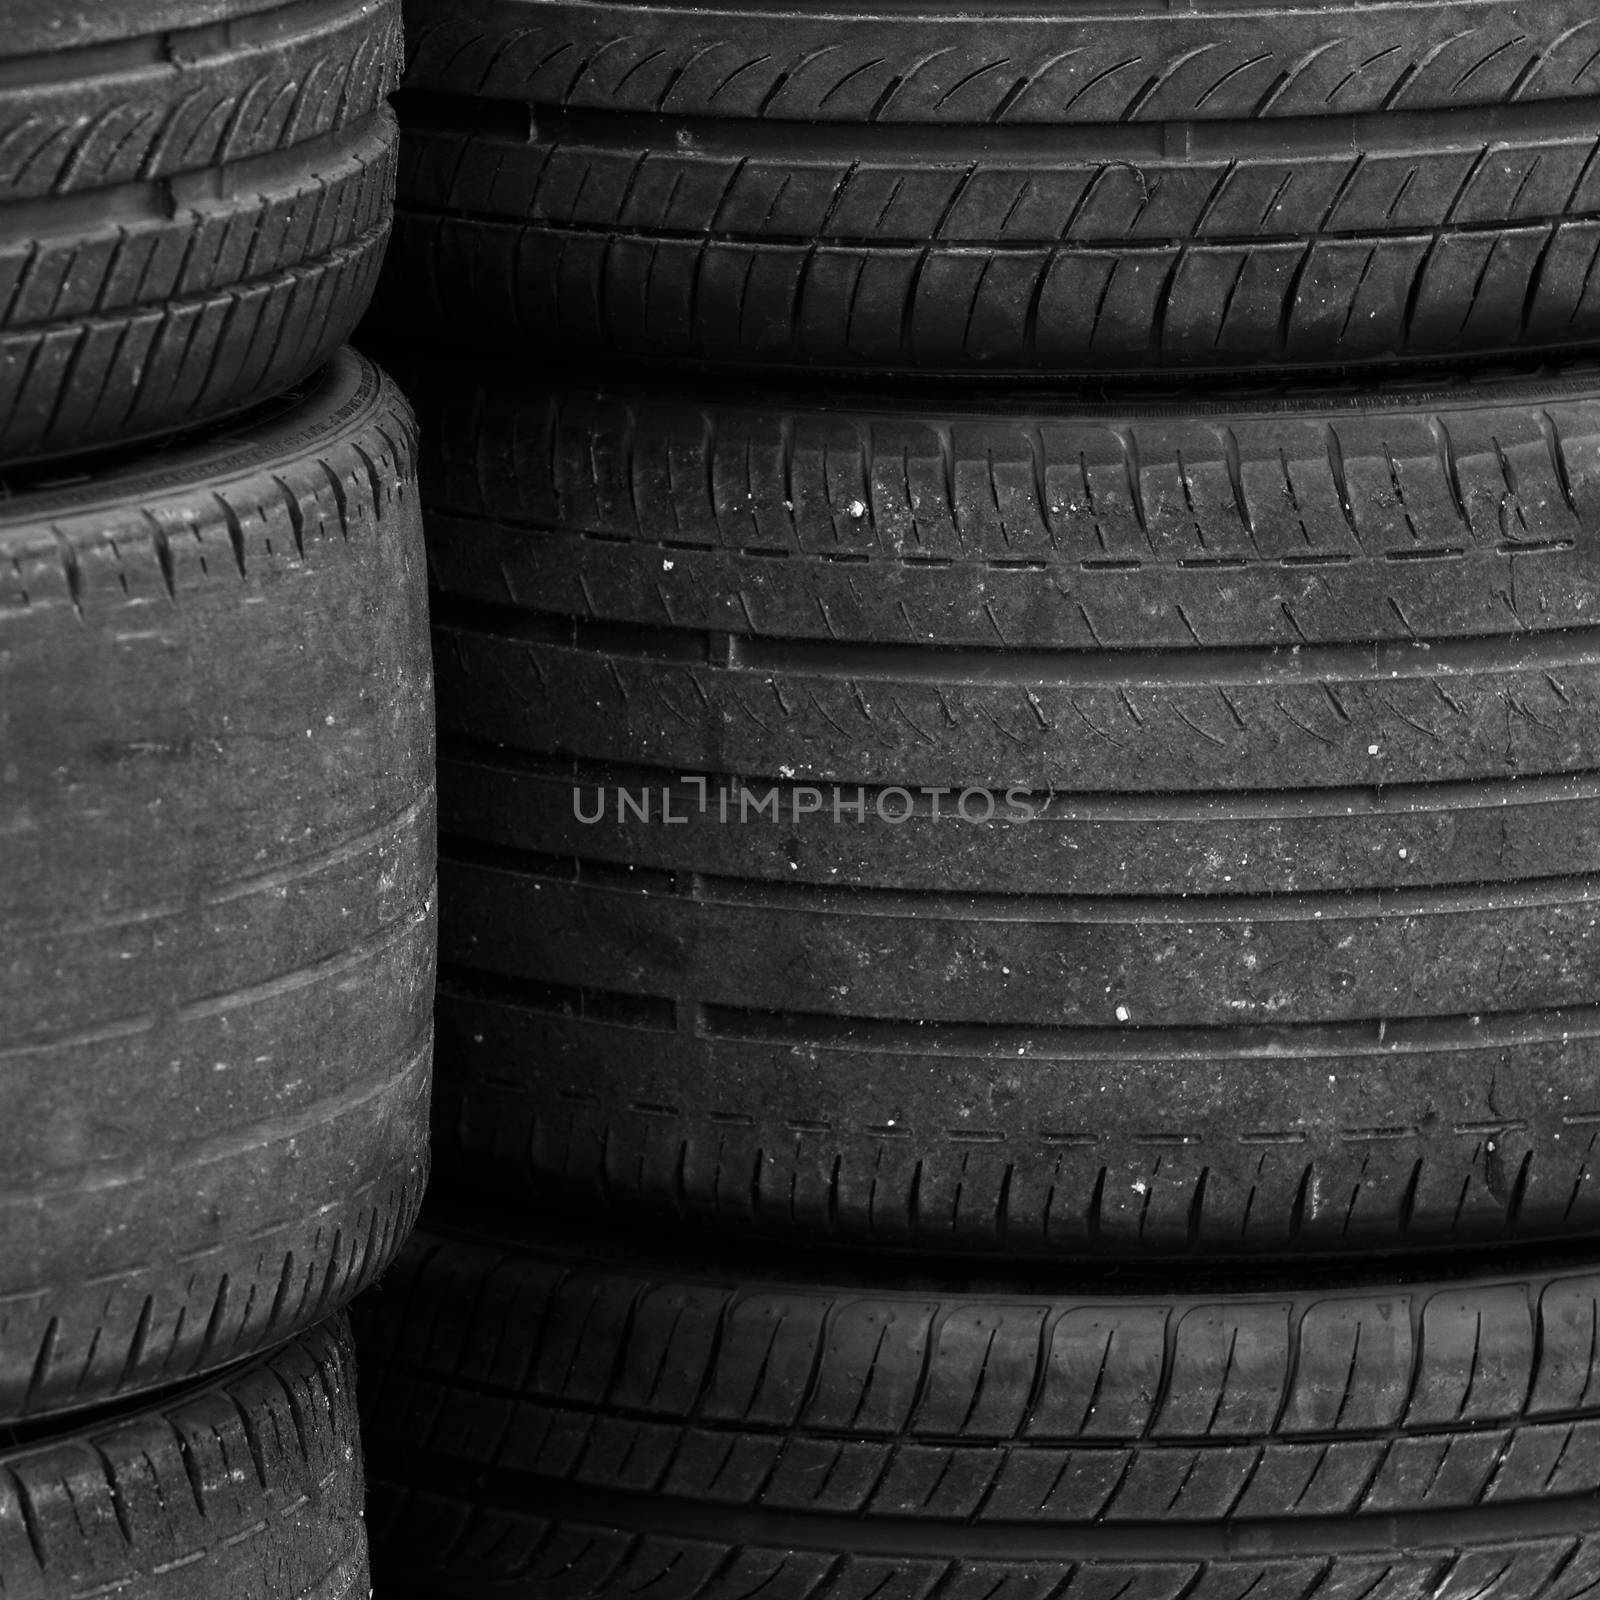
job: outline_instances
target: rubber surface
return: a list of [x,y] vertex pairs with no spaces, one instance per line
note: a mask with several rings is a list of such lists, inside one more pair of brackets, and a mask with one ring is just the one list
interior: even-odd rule
[[395,387],[364,359],[345,352],[316,378],[217,436],[127,458],[62,483],[12,478],[0,512],[0,835],[10,842],[0,895],[0,1418],[47,1412],[178,1380],[267,1348],[328,1314],[379,1270],[408,1227],[425,1177],[435,919],[432,701],[411,415]]
[[721,386],[533,384],[418,367],[443,740],[439,1159],[450,1184],[529,1204],[840,1243],[1013,1254],[1300,1254],[1588,1234],[1595,1228],[1597,831],[1589,658],[1600,484],[1600,408],[1589,372],[1369,391],[1221,396],[1204,405],[913,407],[889,394],[805,396]]
[[242,408],[295,382],[326,360],[354,327],[371,295],[390,226],[397,131],[384,99],[396,82],[401,47],[398,0],[309,0],[241,6],[211,2],[181,6],[96,8],[12,5],[0,14],[0,416],[0,461],[30,460],[189,427]]
[[[447,438],[433,508],[446,672],[461,682],[453,732],[604,761],[776,775],[781,763],[844,782],[966,783],[982,777],[1036,789],[1152,792],[1458,781],[1592,770],[1594,590],[1582,531],[1598,475],[1593,379],[1318,401],[1242,397],[1184,423],[1167,411],[1017,403],[989,415],[884,398],[752,401],[744,390],[667,390],[656,412],[621,386],[610,405],[571,389],[548,395],[419,369]],[[522,692],[527,661],[539,661],[540,694]]]
[[1579,1596],[1595,1582],[1595,1279],[1587,1267],[1493,1265],[1469,1280],[1275,1277],[1269,1285],[1184,1283],[1105,1274],[1075,1281],[845,1263],[551,1229],[512,1239],[451,1219],[421,1231],[381,1291],[358,1307],[376,1572],[439,1594],[737,1596],[758,1587],[775,1595],[1132,1593]]
[[192,1387],[0,1450],[0,1584],[20,1600],[55,1600],[110,1593],[142,1600],[368,1600],[368,1564],[362,1514],[363,1479],[348,1328],[337,1318],[207,1385]]
[[830,12],[751,0],[708,7],[614,1],[577,8],[536,0],[424,0],[412,6],[396,257],[379,305],[396,328],[567,353],[581,360],[959,372],[1214,371],[1378,364],[1571,347],[1600,333],[1599,31],[1579,0],[1528,8],[1497,0],[1169,7],[1134,3],[1034,12],[917,5]]

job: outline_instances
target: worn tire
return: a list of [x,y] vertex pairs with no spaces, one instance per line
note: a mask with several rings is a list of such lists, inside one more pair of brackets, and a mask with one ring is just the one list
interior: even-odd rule
[[328,359],[358,321],[372,292],[390,225],[397,129],[384,100],[398,77],[400,50],[399,0],[292,0],[244,5],[207,0],[140,8],[4,1],[0,13],[0,462],[35,459],[203,424],[292,384]]
[[61,486],[13,479],[0,509],[0,834],[8,843],[0,906],[0,1419],[84,1405],[239,1360],[326,1316],[379,1270],[408,1227],[425,1177],[434,940],[433,744],[425,592],[410,413],[391,382],[348,352],[312,380],[205,442],[137,455]]
[[[1373,393],[1239,397],[1185,409],[961,407],[637,385],[539,386],[420,371],[442,729],[443,906],[437,1141],[446,1181],[531,1200],[851,1244],[1053,1254],[1217,1254],[1453,1246],[1596,1230],[1600,824],[1596,747],[1600,390],[1588,373]],[[968,824],[918,789],[978,789]]]
[[369,1595],[361,1465],[349,1332],[341,1318],[298,1336],[271,1353],[210,1382],[101,1414],[0,1448],[0,1588],[21,1600],[71,1600],[89,1594],[114,1594],[131,1600],[366,1600]]
[[834,11],[753,0],[712,8],[638,0],[574,7],[541,0],[417,0],[411,7],[401,204],[383,314],[408,333],[424,318],[437,334],[629,361],[957,372],[1210,371],[1355,365],[1570,347],[1600,334],[1599,28],[1581,0],[1520,7],[1511,0],[1420,0],[1355,8],[1258,0],[1232,7],[981,8],[919,4]]
[[1595,1331],[1600,1285],[1589,1264],[1490,1265],[1479,1277],[1279,1274],[1268,1284],[1105,1273],[1071,1279],[889,1265],[552,1228],[517,1236],[472,1227],[455,1214],[419,1231],[393,1275],[357,1308],[376,1573],[451,1596],[608,1596],[646,1588],[668,1600],[713,1596],[968,1595],[1240,1595],[1483,1593],[1530,1599],[1584,1594],[1600,1575]]

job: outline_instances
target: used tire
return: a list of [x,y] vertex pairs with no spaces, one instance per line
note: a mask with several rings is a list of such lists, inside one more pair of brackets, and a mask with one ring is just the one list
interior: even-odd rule
[[49,1412],[176,1380],[247,1356],[326,1316],[379,1270],[408,1227],[425,1177],[434,934],[431,686],[411,415],[391,382],[348,351],[313,379],[207,441],[142,453],[61,484],[11,479],[0,513],[0,836],[8,841],[0,909],[0,1418]]
[[422,314],[437,333],[630,361],[958,372],[1207,371],[1353,365],[1569,348],[1600,333],[1600,167],[1595,160],[1600,31],[1583,0],[1524,7],[1507,0],[1342,6],[1257,0],[1231,8],[1137,5],[1033,12],[919,4],[834,11],[751,0],[709,9],[649,0],[575,7],[539,0],[419,0],[408,9],[407,144],[386,313],[408,335]]
[[1350,394],[1240,396],[1187,407],[967,408],[633,384],[548,386],[420,372],[441,699],[444,862],[438,1135],[452,1182],[747,1231],[981,1252],[1218,1254],[1466,1245],[1594,1231],[1600,897],[1595,538],[1600,521],[1600,388],[1587,372]]
[[6,1594],[33,1600],[68,1600],[95,1592],[151,1600],[367,1600],[369,1589],[362,1507],[363,1480],[348,1329],[342,1318],[296,1337],[274,1352],[211,1382],[80,1422],[71,1429],[0,1447],[0,1580]]
[[0,462],[46,457],[203,424],[297,381],[329,358],[362,314],[375,282],[390,224],[397,131],[385,99],[399,73],[399,0],[233,4],[202,0],[152,7],[81,7],[8,0],[0,16]]
[[357,1308],[376,1576],[432,1594],[597,1597],[645,1589],[664,1597],[899,1595],[1241,1595],[1476,1593],[1553,1599],[1586,1593],[1600,1573],[1594,1338],[1600,1283],[1587,1265],[1493,1266],[1468,1281],[1420,1275],[1382,1284],[1359,1276],[1189,1285],[1130,1272],[1061,1280],[931,1269],[606,1236],[571,1227],[512,1237],[451,1217],[421,1231],[386,1284]]

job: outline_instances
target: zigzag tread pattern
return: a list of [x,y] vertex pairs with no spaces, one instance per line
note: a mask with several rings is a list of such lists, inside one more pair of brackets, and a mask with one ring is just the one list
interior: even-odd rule
[[1208,792],[1279,787],[1454,782],[1529,774],[1582,773],[1600,769],[1600,740],[1593,721],[1600,698],[1600,663],[1589,660],[1588,631],[1572,631],[1572,650],[1529,656],[1514,637],[1462,643],[1459,671],[1441,646],[1380,646],[1377,672],[1357,646],[1291,662],[1287,671],[1265,651],[1227,663],[1175,653],[1171,679],[1142,680],[1142,657],[1083,682],[1074,655],[910,659],[891,647],[797,643],[728,665],[704,664],[717,638],[683,630],[680,657],[662,659],[645,639],[527,637],[514,610],[449,615],[442,606],[434,628],[444,732],[460,738],[599,762],[634,763],[692,773],[800,773],[807,782],[1003,787],[1087,793]]

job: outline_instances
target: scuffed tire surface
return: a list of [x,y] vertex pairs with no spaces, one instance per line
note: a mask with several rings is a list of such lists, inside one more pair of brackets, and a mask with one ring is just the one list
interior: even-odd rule
[[346,352],[313,380],[244,418],[233,432],[107,464],[65,483],[12,478],[0,515],[0,828],[10,845],[0,884],[0,1161],[0,1418],[55,1411],[186,1378],[267,1348],[331,1313],[380,1269],[409,1226],[425,1179],[434,947],[433,731],[425,595],[410,412],[392,384],[364,359]]
[[523,1202],[850,1244],[1017,1254],[1265,1254],[1461,1246],[1593,1231],[1597,820],[1593,536],[1600,519],[1600,411],[1589,372],[1367,390],[1245,393],[1187,405],[909,402],[901,395],[617,381],[534,382],[421,368],[429,537],[443,724],[444,909],[438,1142],[450,1180]]

